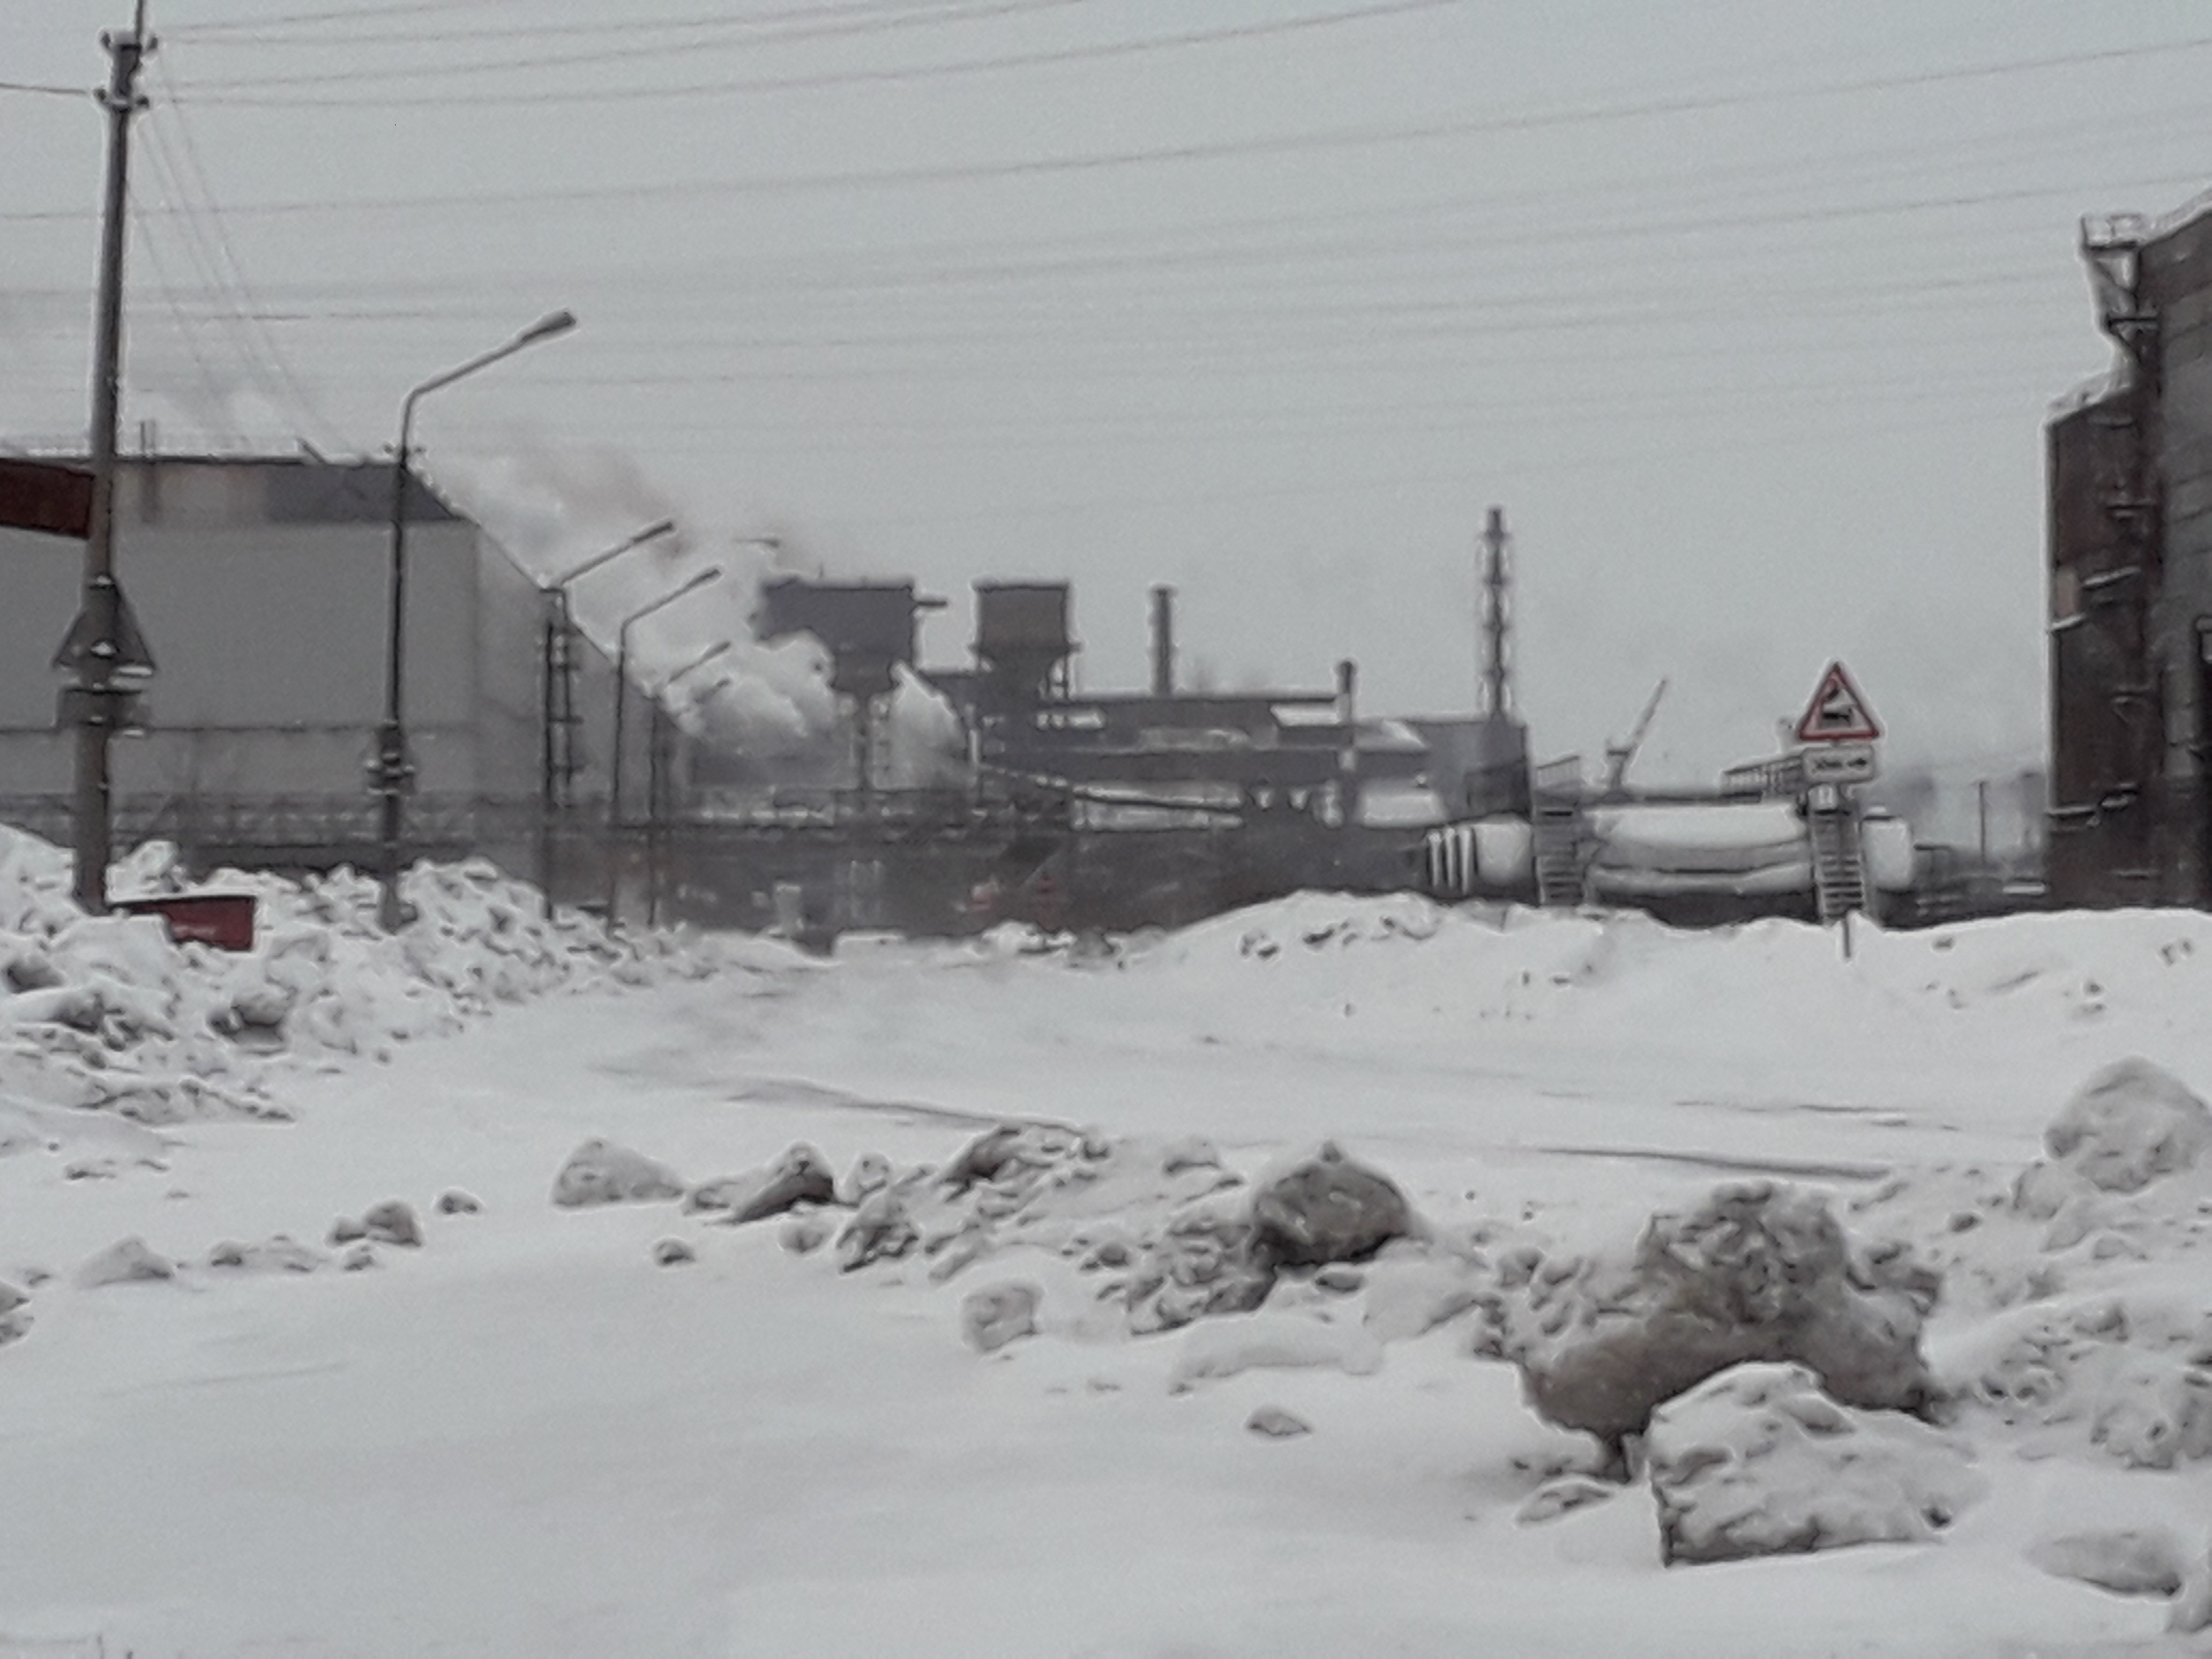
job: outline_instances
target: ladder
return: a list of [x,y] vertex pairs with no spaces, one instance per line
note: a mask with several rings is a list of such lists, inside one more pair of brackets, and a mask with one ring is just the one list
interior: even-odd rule
[[1539,904],[1547,908],[1577,908],[1584,899],[1584,875],[1583,854],[1581,761],[1577,756],[1537,767],[1531,784],[1533,855]]
[[1865,913],[1869,897],[1857,820],[1847,802],[1839,795],[1832,805],[1808,804],[1807,814],[1818,916],[1822,924],[1835,921],[1853,912]]

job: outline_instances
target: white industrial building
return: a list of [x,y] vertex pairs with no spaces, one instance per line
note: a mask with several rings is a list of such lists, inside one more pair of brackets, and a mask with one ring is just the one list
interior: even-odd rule
[[[120,462],[115,501],[116,573],[157,665],[145,696],[142,732],[116,743],[113,759],[118,848],[155,836],[177,842],[194,860],[314,867],[372,863],[376,810],[367,770],[385,699],[393,474],[390,462],[338,462],[307,457],[140,457]],[[407,811],[409,856],[483,852],[520,874],[538,872],[549,752],[573,756],[568,822],[579,833],[604,811],[613,681],[605,659],[579,640],[573,655],[574,744],[549,751],[546,738],[547,599],[501,547],[416,479],[405,499],[408,563],[404,713],[416,779]],[[0,527],[0,818],[66,842],[73,746],[55,720],[61,674],[52,665],[80,604],[83,544],[73,540]]]

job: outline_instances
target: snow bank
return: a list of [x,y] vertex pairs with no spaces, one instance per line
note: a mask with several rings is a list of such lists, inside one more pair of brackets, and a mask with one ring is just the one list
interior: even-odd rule
[[[538,893],[483,861],[416,867],[402,884],[416,919],[394,936],[375,925],[376,884],[349,872],[297,881],[234,871],[219,872],[210,888],[252,895],[258,919],[254,949],[234,954],[171,939],[162,921],[149,916],[86,917],[70,898],[70,862],[62,851],[21,833],[0,828],[0,1142],[28,1106],[101,1109],[153,1125],[197,1118],[285,1116],[269,1086],[273,1067],[341,1056],[384,1056],[395,1043],[453,1031],[496,1006],[544,994],[706,971],[713,948],[655,937],[617,937],[574,912],[545,919]],[[149,845],[116,867],[110,885],[119,898],[185,890],[171,848]]]

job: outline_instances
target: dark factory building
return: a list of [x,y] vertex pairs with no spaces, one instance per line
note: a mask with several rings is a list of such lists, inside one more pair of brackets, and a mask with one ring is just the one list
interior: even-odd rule
[[2048,876],[2052,900],[2067,906],[2212,903],[2212,198],[2160,221],[2126,215],[2084,222],[2081,245],[2101,327],[2117,349],[2110,374],[2064,403],[2047,426],[2052,763]]

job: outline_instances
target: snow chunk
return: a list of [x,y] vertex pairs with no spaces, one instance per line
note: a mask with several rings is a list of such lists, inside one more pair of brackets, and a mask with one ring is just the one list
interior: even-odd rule
[[2159,1177],[2191,1167],[2212,1146],[2212,1109],[2177,1078],[2142,1058],[2129,1058],[2096,1073],[2068,1102],[2045,1133],[2051,1156],[2104,1192],[2137,1193]]
[[1529,1277],[1523,1301],[1505,1306],[1504,1353],[1519,1365],[1531,1404],[1548,1420],[1617,1443],[1644,1428],[1656,1407],[1705,1378],[1747,1361],[1796,1361],[1810,1368],[1837,1399],[1871,1408],[1924,1409],[1935,1392],[1918,1343],[1939,1285],[1935,1274],[1898,1249],[1855,1250],[1820,1195],[1781,1183],[1763,1182],[1721,1186],[1693,1212],[1655,1214],[1629,1252],[1543,1262]]
[[1723,1373],[1654,1412],[1647,1442],[1650,1482],[1659,1506],[1663,1559],[1668,1564],[1712,1562],[1826,1549],[1867,1542],[1928,1540],[1981,1494],[1985,1486],[1946,1437],[1904,1414],[1856,1411],[1821,1394],[1814,1373],[1800,1364],[1746,1364]]
[[424,1241],[420,1222],[412,1206],[403,1200],[393,1199],[379,1203],[366,1212],[362,1218],[362,1232],[368,1239],[406,1247],[420,1247]]
[[312,1273],[327,1260],[323,1253],[281,1232],[263,1242],[249,1243],[234,1241],[221,1242],[210,1250],[206,1263],[210,1267],[263,1272]]
[[1267,1437],[1279,1439],[1301,1437],[1311,1433],[1311,1425],[1302,1418],[1283,1407],[1273,1405],[1261,1405],[1249,1414],[1244,1425],[1248,1431]]
[[836,1241],[836,1250],[842,1271],[851,1272],[878,1260],[903,1258],[920,1243],[920,1232],[896,1193],[888,1188],[876,1192],[863,1201]]
[[576,1207],[617,1202],[655,1201],[682,1197],[685,1186],[670,1168],[627,1148],[595,1137],[580,1145],[555,1179],[551,1201],[562,1207]]
[[1965,1401],[2008,1423],[2036,1425],[2130,1468],[2165,1469],[2212,1455],[2212,1318],[2192,1286],[2161,1293],[2153,1285],[2113,1295],[2087,1295],[2021,1310],[1984,1333],[1945,1368],[1958,1376]]
[[1130,1330],[1138,1334],[1176,1328],[1204,1316],[1246,1312],[1257,1308],[1273,1288],[1275,1275],[1272,1266],[1255,1255],[1249,1221],[1215,1205],[1197,1204],[1172,1215],[1133,1269],[1124,1291]]
[[1384,1362],[1382,1345],[1359,1328],[1327,1324],[1304,1317],[1267,1313],[1228,1316],[1193,1328],[1184,1338],[1170,1378],[1170,1392],[1184,1393],[1200,1382],[1224,1378],[1254,1369],[1334,1368],[1355,1376],[1372,1375]]
[[1015,1340],[1035,1334],[1043,1296],[1042,1288],[1030,1281],[1011,1281],[983,1287],[969,1293],[962,1303],[960,1322],[963,1339],[981,1353],[994,1352]]
[[76,1279],[79,1288],[90,1289],[121,1283],[170,1280],[176,1275],[175,1263],[151,1251],[142,1238],[133,1236],[121,1240],[87,1261],[79,1269]]
[[797,1142],[774,1164],[738,1175],[723,1177],[695,1188],[685,1198],[686,1211],[720,1211],[732,1224],[742,1224],[786,1212],[802,1203],[824,1205],[836,1202],[835,1176],[820,1152],[810,1145]]
[[24,1310],[29,1299],[27,1293],[4,1281],[0,1281],[0,1347],[27,1334],[32,1317]]
[[2181,1590],[2187,1568],[2183,1547],[2170,1529],[2157,1528],[2147,1529],[2111,1529],[2069,1534],[2040,1540],[2027,1551],[2027,1559],[2047,1573],[2088,1583],[2116,1594],[2171,1596]]
[[2191,1633],[2212,1628],[2212,1551],[2208,1551],[2189,1573],[2184,1587],[2169,1612],[2167,1631],[2176,1633]]
[[1364,1322],[1370,1333],[1384,1342],[1413,1340],[1477,1305],[1484,1282],[1471,1267],[1448,1261],[1393,1256],[1392,1251],[1407,1248],[1394,1245],[1367,1271]]
[[1351,1158],[1333,1141],[1263,1180],[1254,1195],[1251,1211],[1254,1249],[1264,1259],[1281,1266],[1311,1266],[1365,1259],[1392,1239],[1406,1236],[1413,1230],[1412,1212],[1401,1189],[1386,1176]]

